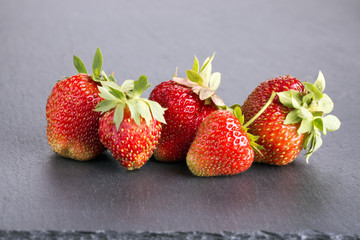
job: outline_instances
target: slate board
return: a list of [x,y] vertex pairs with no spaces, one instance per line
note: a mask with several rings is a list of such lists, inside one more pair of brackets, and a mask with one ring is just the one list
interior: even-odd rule
[[232,239],[243,240],[257,239],[270,240],[296,240],[305,239],[328,240],[355,240],[360,238],[357,234],[350,235],[346,234],[329,234],[317,231],[309,230],[298,233],[288,233],[286,234],[261,231],[250,233],[222,232],[217,233],[197,232],[126,232],[104,231],[87,232],[83,231],[0,231],[0,239],[68,239],[66,240],[85,239],[93,240],[104,239],[133,240],[142,239],[170,240],[175,239],[200,240],[228,240]]
[[[358,125],[360,100],[358,96],[360,69],[360,2],[355,0],[335,1],[280,1],[204,1],[145,0],[125,1],[38,1],[1,1],[0,16],[0,201],[0,226],[2,236],[9,234],[40,234],[55,234],[84,232],[111,231],[121,234],[128,232],[145,232],[220,233],[226,231],[234,233],[256,233],[260,230],[276,233],[299,233],[311,228],[326,233],[355,235],[360,233],[360,184],[359,171],[360,167],[358,141],[360,134]],[[155,85],[170,78],[179,65],[179,76],[184,76],[186,69],[191,67],[194,53],[202,60],[216,52],[212,70],[222,72],[222,82],[218,94],[224,98],[226,104],[242,103],[250,92],[261,82],[272,77],[289,74],[311,82],[315,80],[318,70],[322,70],[327,81],[326,91],[336,104],[333,113],[342,120],[341,129],[324,137],[324,145],[306,165],[303,153],[289,166],[277,167],[255,164],[246,172],[236,176],[204,179],[192,176],[184,163],[166,164],[151,160],[139,171],[127,172],[106,152],[93,161],[82,163],[61,158],[52,152],[46,139],[45,103],[57,79],[76,73],[71,63],[73,54],[79,55],[90,69],[93,53],[98,46],[104,55],[104,71],[115,71],[118,80],[134,79],[145,73],[153,84],[145,94],[146,97]]]

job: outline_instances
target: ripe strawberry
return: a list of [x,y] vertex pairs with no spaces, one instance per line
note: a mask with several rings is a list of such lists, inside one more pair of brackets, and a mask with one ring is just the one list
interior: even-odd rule
[[209,114],[217,109],[217,106],[224,106],[223,101],[214,93],[220,84],[221,74],[217,72],[211,74],[213,57],[207,58],[199,71],[199,63],[196,57],[193,66],[193,70],[187,70],[187,78],[181,78],[175,77],[171,80],[161,83],[154,88],[150,95],[149,99],[156,101],[163,107],[167,109],[164,116],[167,124],[163,125],[161,137],[157,148],[154,153],[155,158],[160,161],[169,162],[184,160],[191,144],[201,123]]
[[71,77],[61,80],[56,84],[47,100],[46,110],[47,128],[47,136],[49,144],[52,150],[64,157],[81,161],[85,161],[94,158],[105,150],[104,146],[101,143],[97,133],[98,129],[100,113],[92,111],[100,100],[97,84],[94,79],[99,80],[102,63],[102,55],[98,48],[94,57],[93,68],[93,76],[88,75],[85,66],[78,57],[74,56],[74,64],[79,73]]
[[140,98],[141,94],[149,87],[146,76],[141,76],[138,81],[128,80],[119,86],[113,82],[102,82],[102,87],[98,87],[101,93],[99,95],[105,99],[98,104],[95,110],[103,114],[100,119],[99,132],[100,139],[104,146],[109,149],[115,159],[128,170],[133,170],[138,169],[145,164],[151,156],[158,143],[161,132],[161,123],[165,123],[163,115],[165,110],[157,103],[146,99]]
[[[259,153],[255,153],[255,161],[275,165],[285,165],[293,161],[298,155],[302,148],[307,149],[310,144],[309,150],[305,157],[307,161],[314,151],[315,151],[322,145],[321,132],[325,133],[337,130],[340,126],[340,122],[338,118],[332,115],[324,116],[333,110],[333,102],[327,95],[322,93],[325,87],[325,80],[323,74],[319,71],[319,76],[313,85],[307,82],[303,83],[299,80],[290,76],[273,78],[262,83],[248,96],[242,107],[246,122],[245,126],[249,128],[249,133],[259,136],[259,143],[264,149]],[[269,99],[272,93],[275,97],[272,103],[262,112],[259,111]],[[273,92],[277,93],[276,97]]]
[[197,134],[190,148],[186,158],[187,165],[192,173],[197,176],[206,177],[224,175],[233,175],[246,171],[251,165],[254,158],[254,152],[251,145],[256,145],[253,141],[257,139],[246,133],[247,129],[242,127],[243,116],[241,118],[241,111],[239,107],[234,108],[234,114],[226,110],[221,110],[215,111],[208,115],[199,127]]

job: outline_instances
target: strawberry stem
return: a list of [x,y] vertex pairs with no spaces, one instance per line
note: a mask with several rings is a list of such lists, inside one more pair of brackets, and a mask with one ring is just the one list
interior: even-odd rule
[[266,109],[272,102],[276,95],[276,92],[272,92],[272,93],[269,99],[266,104],[262,107],[258,113],[246,123],[243,126],[246,128],[258,118]]

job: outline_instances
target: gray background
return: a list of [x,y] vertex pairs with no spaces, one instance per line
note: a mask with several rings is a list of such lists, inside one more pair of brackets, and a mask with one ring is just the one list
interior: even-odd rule
[[[69,230],[166,231],[227,231],[250,232],[260,229],[281,232],[293,232],[309,229],[339,233],[360,233],[360,191],[358,138],[360,134],[358,125],[360,101],[358,97],[360,70],[360,1],[204,1],[177,1],[173,0],[139,1],[45,1],[0,1],[0,164],[0,229],[28,230],[35,229]],[[342,120],[341,129],[324,137],[324,146],[306,163],[302,153],[290,166],[277,167],[255,164],[246,172],[236,176],[205,179],[192,176],[184,163],[167,164],[150,161],[139,171],[127,172],[106,152],[97,159],[84,163],[63,159],[52,152],[46,140],[45,108],[47,97],[58,79],[76,73],[71,61],[73,54],[81,56],[89,70],[96,47],[101,48],[104,58],[104,71],[115,71],[118,80],[134,79],[144,73],[154,85],[145,93],[146,97],[155,85],[170,78],[178,65],[180,77],[185,75],[185,69],[192,67],[194,53],[202,60],[216,51],[212,69],[222,72],[222,84],[218,92],[228,105],[243,102],[251,91],[261,82],[272,77],[288,74],[313,83],[319,70],[323,71],[327,81],[326,91],[336,104],[333,113]]]

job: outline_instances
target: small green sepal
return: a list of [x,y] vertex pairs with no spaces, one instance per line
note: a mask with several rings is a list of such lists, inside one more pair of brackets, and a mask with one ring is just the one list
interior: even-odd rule
[[194,56],[194,62],[192,70],[197,73],[199,70],[199,62],[196,56]]
[[321,92],[323,92],[325,89],[326,84],[324,75],[323,74],[320,70],[317,78],[318,79],[314,82],[314,86]]
[[99,48],[97,48],[93,61],[92,67],[93,75],[98,76],[96,77],[100,77],[101,70],[103,62],[103,59],[102,54]]
[[114,77],[114,72],[113,72],[108,76],[108,80],[112,82],[116,82],[115,75]]
[[87,74],[87,71],[85,66],[81,59],[75,55],[73,57],[73,63],[78,72],[78,73],[82,73]]
[[328,115],[324,117],[323,120],[324,127],[325,127],[327,132],[332,132],[338,130],[340,128],[341,124],[340,120],[335,116],[333,115]]
[[124,114],[125,104],[122,102],[118,103],[117,103],[116,107],[115,107],[113,119],[115,119],[112,121],[114,121],[117,132],[118,131],[121,124],[123,120]]
[[142,94],[142,93],[148,89],[151,85],[148,85],[147,77],[144,75],[143,75],[139,77],[138,81],[136,81],[132,84],[134,84],[133,88],[134,86],[133,92],[134,98],[139,98]]
[[195,83],[199,84],[197,85],[202,85],[204,81],[202,77],[196,72],[192,70],[188,69],[186,72],[188,79]]
[[298,110],[296,109],[288,113],[284,121],[284,124],[293,124],[298,123],[303,120],[298,116]]

